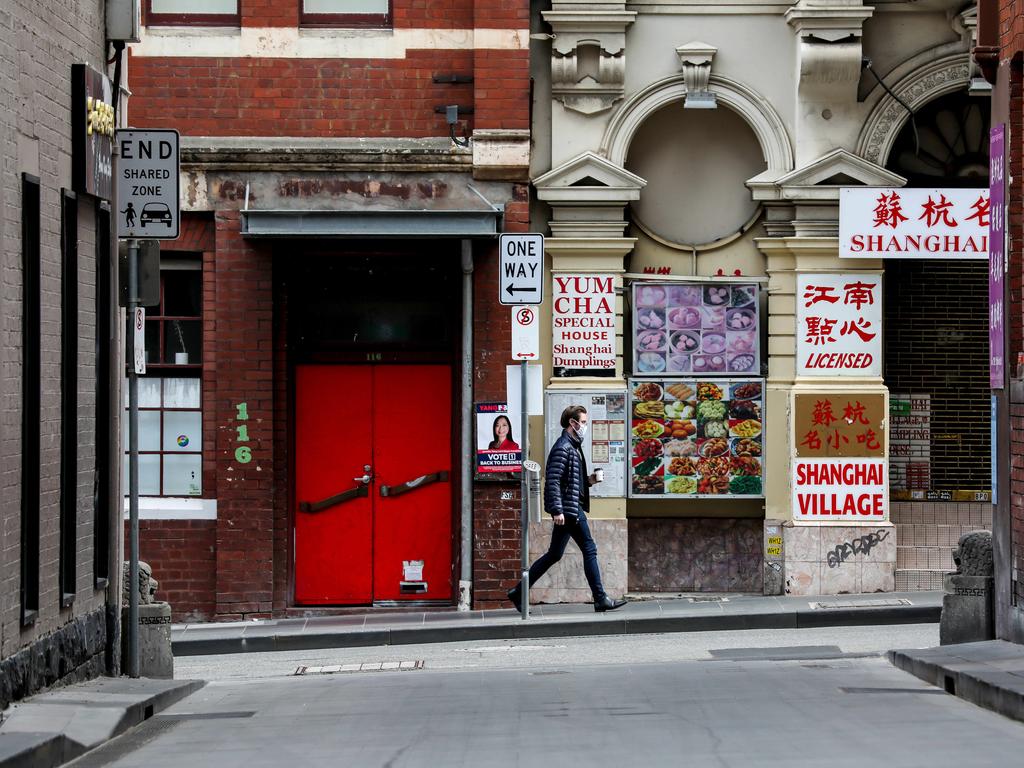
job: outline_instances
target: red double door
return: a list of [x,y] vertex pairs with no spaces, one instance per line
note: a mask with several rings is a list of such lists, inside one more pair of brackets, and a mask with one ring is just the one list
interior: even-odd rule
[[295,602],[310,605],[364,604],[379,601],[452,599],[452,397],[450,368],[443,366],[421,365],[368,366],[308,365],[296,368],[295,449],[295,551]]

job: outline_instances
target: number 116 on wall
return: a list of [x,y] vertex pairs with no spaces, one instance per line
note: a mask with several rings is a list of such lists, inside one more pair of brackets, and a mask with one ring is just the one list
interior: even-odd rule
[[[243,443],[249,443],[248,429],[246,424],[241,424],[236,427],[237,436],[236,441],[243,444],[237,447],[235,451],[235,457],[238,462],[244,464],[251,462],[252,458],[251,448]],[[238,421],[248,421],[247,403],[243,402],[236,405],[236,417]]]

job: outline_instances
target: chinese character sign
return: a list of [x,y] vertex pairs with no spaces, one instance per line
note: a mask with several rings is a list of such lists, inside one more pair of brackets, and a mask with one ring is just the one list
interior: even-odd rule
[[987,258],[989,250],[990,208],[990,192],[985,189],[859,188],[840,189],[840,256],[846,258],[877,258],[980,259]]
[[1001,124],[992,128],[990,134],[990,194],[991,206],[989,248],[989,296],[990,386],[994,389],[1003,389],[1005,373],[1004,348],[1004,315],[1005,233],[1005,126]]
[[796,456],[801,457],[823,458],[848,456],[881,457],[885,456],[885,433],[886,421],[885,396],[880,393],[829,393],[825,394],[794,394],[793,416]]
[[883,521],[888,517],[888,493],[885,454],[886,399],[884,394],[867,392],[794,393],[793,408],[793,511],[795,519],[820,522]]
[[799,274],[797,284],[797,374],[804,376],[829,376],[844,375],[881,376],[882,313],[881,274]]

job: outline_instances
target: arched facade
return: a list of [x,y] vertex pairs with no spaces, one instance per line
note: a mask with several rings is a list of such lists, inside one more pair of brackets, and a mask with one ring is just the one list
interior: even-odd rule
[[[677,370],[666,348],[664,368],[647,367],[658,347],[641,347],[639,306],[655,307],[645,319],[656,328],[661,319],[656,304],[643,304],[642,289],[655,296],[659,282],[665,285],[756,283],[761,319],[762,494],[748,499],[685,498],[674,490],[654,500],[649,479],[639,484],[627,459],[624,491],[595,500],[592,529],[604,550],[627,553],[624,588],[658,591],[763,589],[767,595],[892,591],[913,576],[906,560],[898,565],[896,526],[890,516],[888,486],[871,490],[881,512],[869,519],[852,512],[810,512],[798,497],[801,440],[794,415],[800,406],[837,396],[874,403],[880,422],[887,422],[888,393],[879,364],[844,370],[843,363],[811,369],[805,293],[808,287],[871,283],[880,304],[885,264],[881,260],[839,258],[840,190],[846,187],[901,188],[907,179],[884,166],[907,112],[862,66],[862,56],[911,110],[969,84],[970,14],[907,6],[883,11],[864,5],[827,6],[802,0],[780,9],[701,6],[658,9],[603,3],[600,12],[553,0],[551,11],[542,12],[558,40],[558,61],[533,64],[540,107],[535,111],[533,176],[540,205],[532,228],[551,233],[546,243],[554,288],[568,276],[615,275],[614,377],[546,368],[549,394],[568,390],[635,395],[637,383]],[[690,196],[734,206],[712,183],[726,178],[722,165],[691,171],[692,165],[627,166],[631,143],[680,137],[669,120],[659,133],[641,132],[659,110],[730,109],[750,127],[764,159],[764,170],[743,181],[750,198],[761,207],[708,248],[658,237],[630,215],[631,204],[697,207]],[[579,64],[567,75],[565,57],[585,43],[625,73],[612,84]],[[826,555],[861,537],[878,533],[878,543],[870,557],[855,557],[840,568]],[[757,519],[756,564],[734,556],[743,546],[713,547]],[[706,135],[686,135],[686,148],[737,141],[708,129]],[[651,167],[682,179],[678,190],[664,191]],[[546,600],[566,599],[571,589],[537,587]],[[632,452],[632,414],[625,416],[623,451]],[[871,458],[888,478],[888,444]],[[711,556],[729,564],[733,579],[707,566]],[[601,110],[586,109],[581,101],[602,90]],[[664,462],[666,477],[689,464]],[[664,541],[686,541],[665,554]],[[546,82],[558,81],[544,105]],[[532,535],[543,542],[547,531],[540,525]],[[557,336],[557,319],[551,317],[552,339]]]
[[[783,120],[770,102],[748,86],[724,76],[711,74],[707,89],[717,97],[718,103],[738,113],[752,128],[761,146],[769,171],[787,172],[793,169],[794,155],[791,141]],[[624,165],[631,140],[642,123],[652,114],[668,104],[684,101],[687,91],[684,75],[675,75],[650,84],[626,101],[610,121],[601,142],[600,153],[619,166]]]
[[[929,102],[943,95],[967,87],[970,79],[969,53],[956,53],[941,58],[918,67],[890,88],[911,110],[916,111]],[[856,154],[874,163],[884,166],[897,136],[909,117],[907,111],[892,95],[885,93],[872,110],[865,121],[857,141]]]

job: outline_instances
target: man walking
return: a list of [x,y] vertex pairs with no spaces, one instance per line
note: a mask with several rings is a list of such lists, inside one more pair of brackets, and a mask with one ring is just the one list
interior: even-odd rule
[[[604,592],[597,557],[597,548],[590,531],[586,515],[589,510],[589,486],[599,482],[598,474],[588,474],[581,443],[587,430],[588,416],[585,406],[572,404],[562,412],[560,423],[564,431],[551,449],[546,466],[544,501],[546,511],[552,516],[554,524],[549,550],[529,568],[529,585],[533,585],[562,557],[570,537],[576,542],[583,554],[585,574],[593,595],[595,611],[602,612],[617,609],[626,604],[626,600],[613,600]],[[521,611],[521,583],[508,593],[509,600]]]

